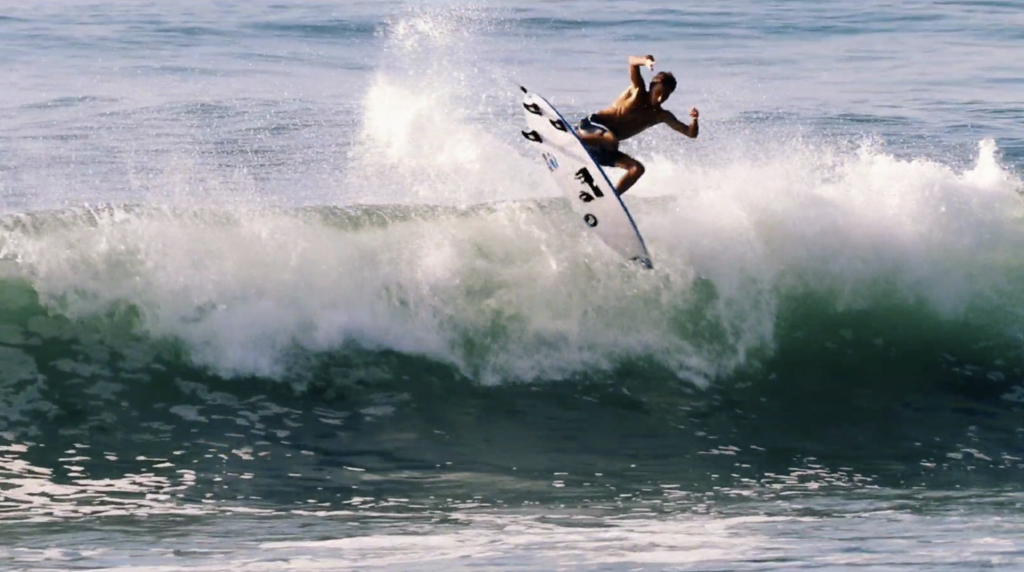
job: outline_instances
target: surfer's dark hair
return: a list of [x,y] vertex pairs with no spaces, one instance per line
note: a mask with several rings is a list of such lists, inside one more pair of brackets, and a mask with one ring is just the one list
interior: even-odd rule
[[657,83],[661,83],[667,90],[672,91],[676,90],[677,84],[676,79],[672,73],[662,71],[664,72],[658,72],[651,80],[651,87]]

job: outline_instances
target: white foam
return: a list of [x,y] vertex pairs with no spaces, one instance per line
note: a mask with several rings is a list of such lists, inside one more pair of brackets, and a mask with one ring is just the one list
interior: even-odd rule
[[400,204],[414,203],[463,205],[504,199],[559,195],[555,186],[538,162],[518,152],[518,125],[508,112],[508,94],[515,88],[512,82],[481,55],[481,39],[496,22],[491,11],[468,7],[428,6],[413,8],[389,22],[382,58],[385,62],[371,77],[362,102],[361,129],[354,139],[350,155],[351,167],[341,199],[349,203]]
[[[503,203],[487,208],[436,214],[407,212],[387,225],[347,230],[295,212],[238,210],[190,213],[123,211],[96,214],[95,224],[39,233],[6,231],[6,248],[19,258],[18,274],[32,282],[43,303],[71,317],[102,314],[115,304],[131,303],[141,311],[141,327],[147,334],[183,339],[195,361],[225,374],[284,375],[295,351],[337,350],[349,343],[422,355],[455,365],[467,375],[483,382],[561,378],[582,370],[608,368],[627,356],[651,358],[685,378],[702,382],[744,363],[750,350],[772,345],[778,297],[796,289],[838,293],[841,306],[871,304],[880,283],[908,301],[921,301],[953,319],[973,304],[1000,304],[1009,279],[1003,259],[1024,246],[1016,221],[1022,212],[1016,180],[994,160],[995,146],[983,141],[976,167],[962,174],[930,159],[904,160],[866,146],[855,154],[823,157],[809,148],[794,148],[764,163],[746,162],[687,168],[688,182],[676,191],[668,181],[682,169],[666,157],[651,161],[647,190],[627,199],[650,246],[659,270],[637,275],[581,229],[564,204]],[[693,289],[697,276],[711,281],[713,296]],[[643,197],[657,187],[668,196]]]

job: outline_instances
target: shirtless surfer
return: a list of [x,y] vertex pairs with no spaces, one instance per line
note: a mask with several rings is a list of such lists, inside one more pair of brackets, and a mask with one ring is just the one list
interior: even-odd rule
[[698,109],[690,108],[690,116],[693,120],[690,125],[680,122],[675,115],[661,106],[675,90],[677,83],[675,77],[669,72],[660,72],[653,77],[649,86],[645,86],[640,71],[641,66],[654,70],[655,60],[652,55],[642,57],[634,56],[629,57],[629,70],[631,86],[624,91],[610,107],[582,119],[577,126],[577,133],[598,165],[622,168],[627,171],[616,186],[616,194],[621,195],[634,185],[645,171],[644,166],[635,159],[619,151],[619,142],[634,136],[653,126],[664,123],[674,130],[691,138],[698,137]]

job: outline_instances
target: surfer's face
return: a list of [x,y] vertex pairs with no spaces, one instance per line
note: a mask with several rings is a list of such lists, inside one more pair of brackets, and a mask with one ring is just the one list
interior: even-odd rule
[[673,90],[664,85],[659,80],[651,83],[651,96],[654,103],[660,104],[665,102],[670,96]]

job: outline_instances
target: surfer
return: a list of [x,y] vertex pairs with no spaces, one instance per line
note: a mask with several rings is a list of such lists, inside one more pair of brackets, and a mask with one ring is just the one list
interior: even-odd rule
[[660,107],[674,91],[678,83],[671,72],[658,72],[651,80],[649,86],[645,86],[639,67],[648,67],[653,73],[655,62],[654,56],[630,56],[629,61],[630,86],[607,108],[582,119],[577,126],[577,133],[590,154],[599,165],[621,168],[627,170],[616,186],[616,194],[621,195],[634,185],[646,170],[640,162],[619,150],[619,143],[642,132],[651,127],[662,123],[691,138],[697,138],[699,129],[698,124],[699,111],[695,108],[689,109],[692,123],[688,125],[678,120],[673,113]]

